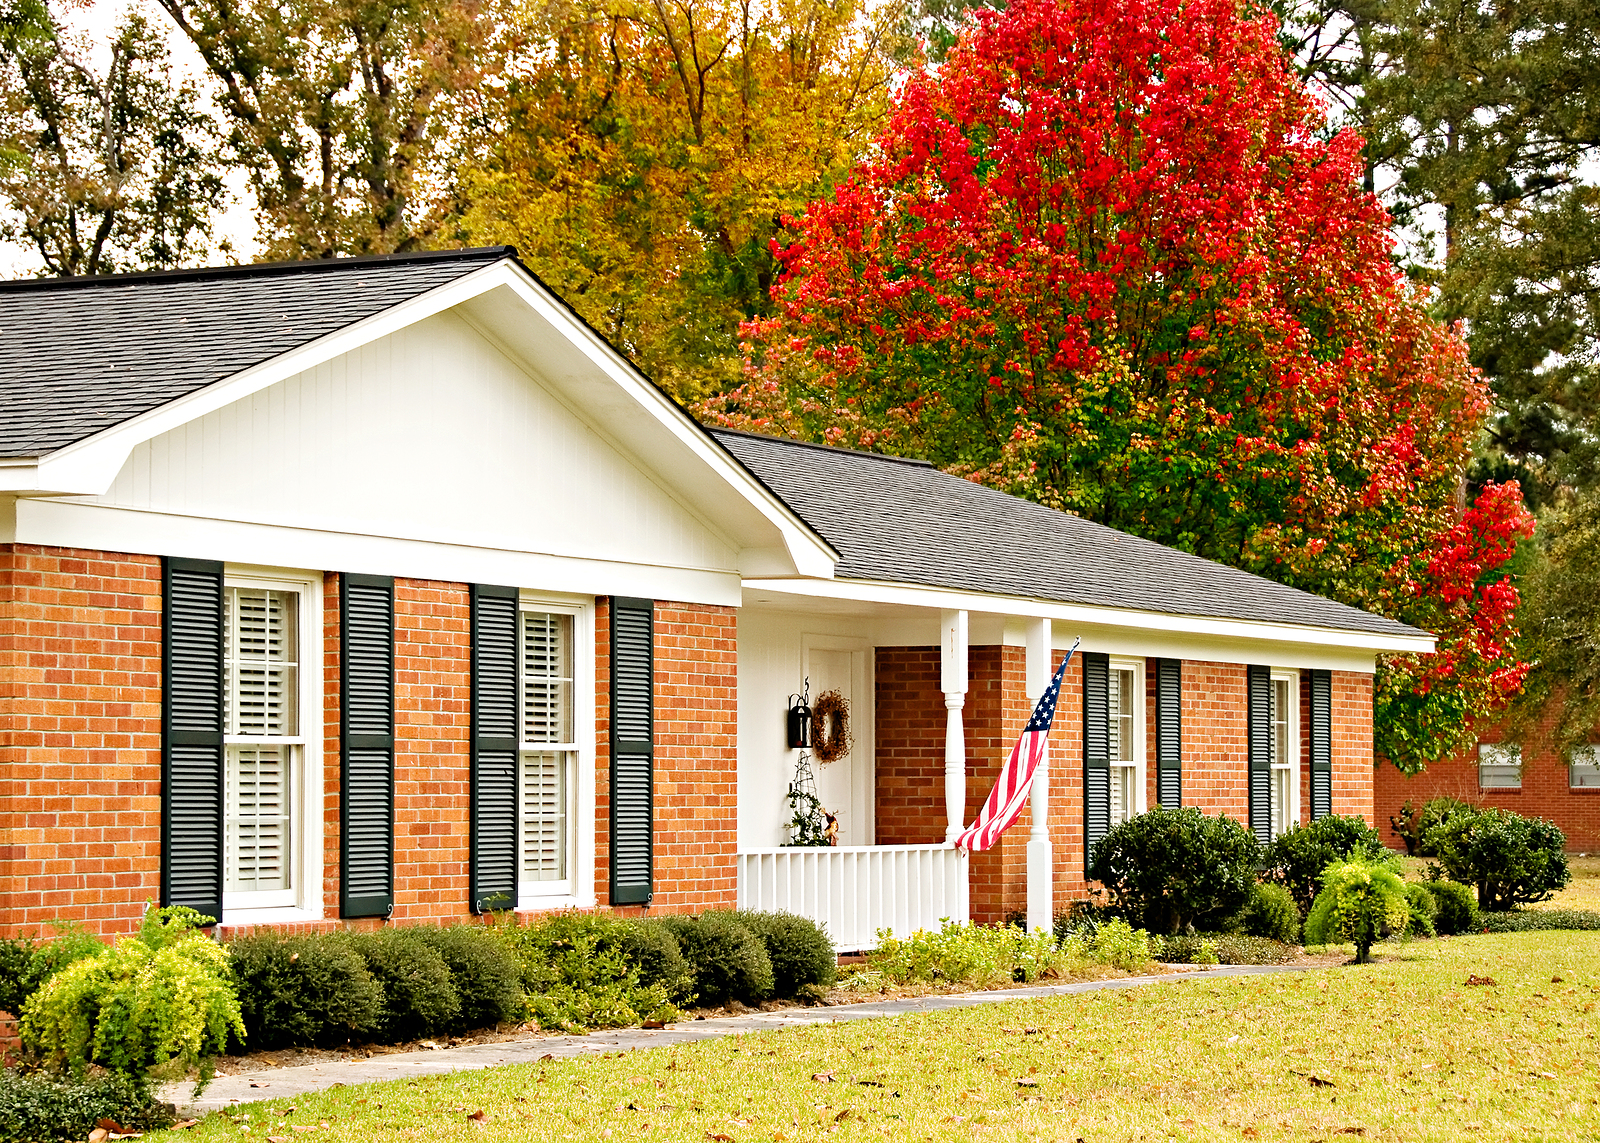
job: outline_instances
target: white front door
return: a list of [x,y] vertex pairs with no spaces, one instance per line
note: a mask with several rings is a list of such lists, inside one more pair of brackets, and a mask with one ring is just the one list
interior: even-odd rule
[[[848,704],[852,743],[848,753],[827,764],[820,761],[813,750],[812,762],[819,800],[827,811],[837,815],[840,827],[838,845],[873,845],[874,830],[872,788],[873,776],[872,753],[873,733],[870,661],[871,647],[857,641],[811,635],[806,640],[806,669],[813,703],[827,691],[838,690]],[[819,724],[814,729],[814,735],[826,734],[827,728]]]

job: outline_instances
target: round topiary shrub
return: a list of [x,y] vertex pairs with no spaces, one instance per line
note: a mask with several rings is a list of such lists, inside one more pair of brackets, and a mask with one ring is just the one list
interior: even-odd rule
[[1245,934],[1292,945],[1298,943],[1302,918],[1289,891],[1280,884],[1259,882],[1252,886],[1250,900],[1241,917],[1241,928]]
[[525,1007],[524,997],[520,984],[521,968],[519,961],[505,943],[485,926],[464,924],[445,927],[421,926],[407,930],[438,953],[447,967],[460,998],[460,1011],[449,1029],[462,1031],[490,1027],[521,1020]]
[[1397,872],[1397,858],[1378,856],[1377,852],[1363,848],[1353,853],[1349,859],[1331,864],[1323,874],[1323,886],[1306,918],[1304,932],[1307,944],[1322,945],[1347,941],[1356,945],[1356,963],[1369,963],[1371,945],[1388,934],[1405,931],[1411,915],[1405,884]]
[[1269,843],[1265,855],[1265,878],[1283,886],[1289,891],[1302,914],[1308,911],[1321,886],[1321,875],[1330,863],[1345,859],[1361,845],[1375,850],[1383,848],[1380,834],[1360,817],[1328,815],[1306,824],[1293,827]]
[[1114,897],[1117,910],[1151,933],[1173,933],[1190,927],[1213,928],[1236,914],[1249,900],[1260,848],[1252,832],[1227,816],[1207,817],[1194,808],[1170,809],[1158,807],[1115,826],[1093,846],[1088,877],[1101,882]]
[[733,998],[752,1005],[772,995],[774,986],[773,965],[761,940],[731,913],[709,912],[697,917],[664,917],[660,922],[672,932],[694,973],[694,989],[700,1003],[711,1005],[721,1004]]
[[640,984],[645,987],[660,986],[670,1001],[681,1005],[690,1003],[694,998],[694,971],[682,953],[677,939],[669,927],[657,920],[642,920],[627,922],[620,931],[619,938],[625,960],[637,969]]
[[777,912],[740,912],[734,915],[762,941],[773,967],[775,996],[795,998],[807,987],[826,988],[837,980],[837,955],[824,929],[812,920],[792,914]]
[[412,929],[385,929],[380,931],[333,935],[329,939],[347,939],[384,992],[384,1004],[375,1032],[384,1043],[401,1043],[433,1034],[450,1026],[459,1017],[461,998],[442,956]]
[[1472,888],[1449,880],[1440,879],[1428,882],[1428,887],[1434,898],[1436,906],[1434,921],[1436,932],[1440,935],[1455,935],[1476,931],[1479,926],[1477,905]]
[[384,993],[349,942],[329,936],[287,936],[275,930],[261,930],[235,939],[228,944],[229,966],[238,993],[247,1044],[252,1050],[314,1045],[329,1046],[373,1033],[383,1012]]
[[1543,819],[1527,818],[1507,810],[1493,808],[1455,813],[1424,836],[1449,879],[1476,887],[1478,908],[1487,911],[1501,911],[1546,900],[1570,882],[1570,871],[1565,852],[1565,834],[1553,823]]

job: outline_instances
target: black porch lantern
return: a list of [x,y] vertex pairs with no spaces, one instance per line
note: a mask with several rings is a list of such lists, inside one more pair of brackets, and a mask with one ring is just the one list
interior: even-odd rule
[[809,748],[810,744],[811,727],[813,716],[811,708],[802,695],[792,693],[790,707],[787,713],[786,723],[788,748],[793,749]]

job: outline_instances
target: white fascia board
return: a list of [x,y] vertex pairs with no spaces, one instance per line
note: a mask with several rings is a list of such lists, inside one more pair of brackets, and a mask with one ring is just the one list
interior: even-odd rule
[[845,580],[745,579],[745,590],[805,597],[945,610],[960,609],[982,613],[1223,638],[1357,649],[1379,653],[1433,653],[1437,642],[1434,636],[1388,635],[1317,626],[1196,616],[1042,601],[1035,599],[875,581]]
[[[411,325],[505,287],[573,345],[629,398],[628,407],[644,409],[700,461],[704,470],[729,487],[780,532],[798,575],[831,578],[839,554],[705,433],[695,421],[510,259],[493,263],[354,324],[117,425],[42,458],[9,460],[0,465],[0,492],[13,491],[39,496],[100,495],[106,492],[136,445]],[[500,314],[504,324],[516,327],[515,315]]]

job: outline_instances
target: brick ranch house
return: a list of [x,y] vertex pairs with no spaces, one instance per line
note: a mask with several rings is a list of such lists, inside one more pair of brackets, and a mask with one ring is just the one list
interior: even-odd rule
[[[1266,836],[1329,811],[1372,818],[1371,684],[1376,654],[1432,649],[1427,633],[976,486],[916,462],[702,428],[520,265],[506,249],[0,286],[0,930],[77,920],[106,935],[133,930],[148,900],[198,907],[228,928],[458,920],[489,909],[782,907],[826,920],[841,949],[947,916],[991,920],[1022,909],[1036,923],[1083,890],[1086,849],[1110,824],[1159,802],[1230,814]],[[974,815],[1062,650],[1079,637],[1033,807],[994,850],[968,858],[949,841]],[[838,689],[850,704],[854,744],[817,772],[818,794],[842,825],[837,849],[782,848],[797,751],[786,748],[786,710],[809,681],[811,695]]]

